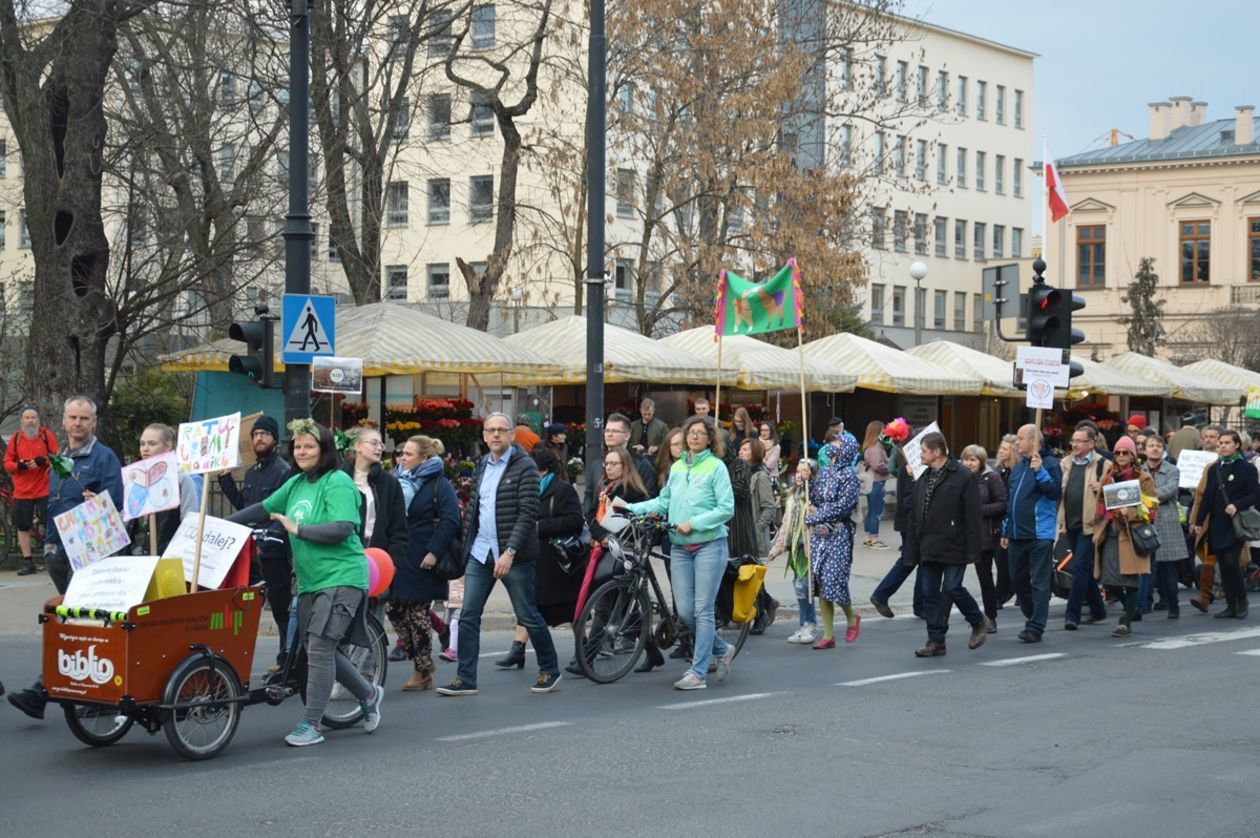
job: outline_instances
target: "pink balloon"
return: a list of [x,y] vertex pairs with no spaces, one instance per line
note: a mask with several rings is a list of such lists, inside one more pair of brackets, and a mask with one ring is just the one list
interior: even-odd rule
[[392,559],[385,550],[378,548],[366,548],[365,553],[369,567],[369,596],[376,597],[386,593],[391,585],[395,574],[395,567]]

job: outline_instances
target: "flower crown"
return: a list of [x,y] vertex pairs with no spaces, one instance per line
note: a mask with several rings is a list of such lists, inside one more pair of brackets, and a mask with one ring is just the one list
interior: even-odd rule
[[309,434],[319,439],[321,435],[321,427],[312,419],[308,417],[295,419],[288,422],[286,426],[293,438],[301,434]]

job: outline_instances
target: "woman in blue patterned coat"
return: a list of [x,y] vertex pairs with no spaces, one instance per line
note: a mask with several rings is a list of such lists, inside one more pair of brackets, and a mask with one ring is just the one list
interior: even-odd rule
[[810,499],[814,509],[806,516],[806,522],[811,528],[811,553],[815,590],[819,598],[819,612],[824,636],[813,645],[813,649],[830,649],[836,646],[834,635],[834,611],[837,604],[843,611],[847,621],[846,642],[850,643],[858,639],[861,617],[852,610],[849,586],[856,526],[852,518],[857,507],[861,484],[853,467],[858,451],[857,440],[848,434],[827,443],[823,449],[830,463],[820,471],[811,488]]

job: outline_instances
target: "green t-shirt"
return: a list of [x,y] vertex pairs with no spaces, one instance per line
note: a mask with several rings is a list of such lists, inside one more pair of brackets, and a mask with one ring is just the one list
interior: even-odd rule
[[[270,513],[282,513],[299,525],[349,522],[358,527],[360,523],[359,505],[363,497],[350,476],[339,470],[333,470],[312,484],[304,474],[295,475],[264,501],[262,506]],[[367,590],[369,578],[364,549],[356,531],[352,533],[339,544],[319,544],[294,537],[290,539],[299,593],[307,593],[343,585]]]

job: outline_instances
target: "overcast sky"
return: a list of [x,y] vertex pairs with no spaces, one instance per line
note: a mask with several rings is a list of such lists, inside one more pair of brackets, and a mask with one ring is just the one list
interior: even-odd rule
[[1148,134],[1147,103],[1182,94],[1208,103],[1207,119],[1233,118],[1235,105],[1260,103],[1260,52],[1256,42],[1260,24],[1260,4],[1253,0],[1199,0],[1195,2],[1164,0],[1061,0],[906,0],[906,15],[1040,54],[1035,61],[1034,131],[1039,140],[1045,134],[1051,155],[1063,157],[1106,144],[1095,139],[1114,127],[1142,139]]

